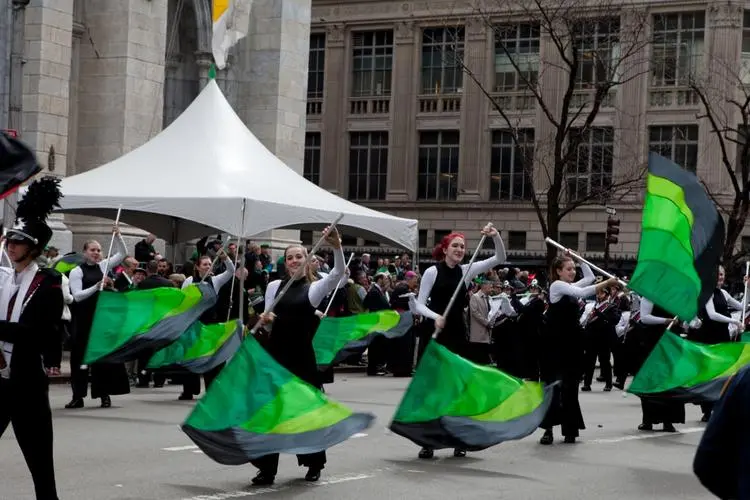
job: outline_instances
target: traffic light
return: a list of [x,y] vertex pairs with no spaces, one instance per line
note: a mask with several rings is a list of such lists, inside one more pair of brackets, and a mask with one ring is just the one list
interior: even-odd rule
[[620,220],[618,219],[610,218],[607,220],[606,239],[607,244],[618,244],[618,235],[620,231],[619,227],[620,225]]

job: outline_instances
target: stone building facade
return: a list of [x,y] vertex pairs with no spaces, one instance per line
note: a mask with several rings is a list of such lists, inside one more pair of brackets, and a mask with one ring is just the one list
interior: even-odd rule
[[[310,47],[305,172],[307,178],[340,195],[373,208],[419,220],[421,252],[426,255],[442,235],[453,229],[468,232],[470,246],[476,243],[480,226],[492,220],[501,230],[511,254],[517,261],[538,260],[546,249],[539,223],[514,156],[520,152],[504,132],[508,127],[481,88],[518,119],[519,128],[527,129],[532,149],[536,144],[533,185],[542,198],[549,181],[541,171],[549,157],[542,146],[553,131],[536,99],[507,84],[507,61],[498,50],[492,10],[472,11],[471,2],[443,1],[313,0]],[[629,76],[604,103],[592,126],[602,134],[591,134],[586,151],[609,151],[595,159],[593,153],[576,174],[584,186],[593,184],[595,172],[607,171],[614,180],[633,170],[633,165],[645,166],[649,150],[657,151],[696,172],[717,195],[726,191],[730,179],[721,165],[720,149],[700,111],[700,101],[687,87],[684,71],[726,76],[727,70],[746,67],[750,53],[750,3],[735,1],[660,0],[647,2],[628,2],[616,20],[623,40],[637,32],[644,42],[633,55]],[[539,75],[544,102],[559,105],[560,75],[543,67],[554,66],[554,50],[549,36],[527,27],[529,20],[497,10],[497,22],[511,28],[510,40]],[[603,205],[576,208],[561,224],[561,242],[593,257],[602,256],[607,216]],[[610,249],[616,258],[634,259],[638,249],[641,194],[610,201],[622,222],[619,242]],[[450,63],[449,56],[436,61],[435,53],[452,55],[457,51],[482,88]],[[385,254],[393,250],[377,248],[376,242],[348,241]],[[573,98],[585,99],[592,92],[583,85]],[[504,2],[481,2],[489,9]],[[750,84],[743,69],[741,84]],[[737,89],[728,84],[727,93]]]
[[[190,104],[207,82],[211,61],[211,0],[32,0],[26,9],[22,139],[35,149],[42,164],[50,174],[62,176],[77,174],[107,163],[147,142],[178,116]],[[249,36],[232,50],[228,67],[217,75],[217,81],[240,116],[264,145],[301,174],[304,150],[307,62],[311,9],[310,0],[254,0]],[[58,218],[55,243],[63,250],[78,249],[90,237],[107,238],[112,222],[85,217],[67,216]],[[0,101],[7,110],[10,39],[11,0],[0,0]],[[280,246],[299,239],[297,231],[275,231],[267,236]],[[129,228],[123,233],[133,242],[144,235],[136,228]],[[0,114],[0,127],[6,127],[7,114]],[[149,179],[132,179],[135,187]],[[206,176],[212,175],[211,166],[206,165]]]

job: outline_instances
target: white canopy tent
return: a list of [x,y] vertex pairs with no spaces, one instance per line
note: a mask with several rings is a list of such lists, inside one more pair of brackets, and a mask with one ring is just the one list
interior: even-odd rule
[[147,230],[172,243],[198,238],[214,231],[249,237],[277,228],[319,229],[344,214],[339,226],[346,234],[388,242],[405,249],[416,250],[418,239],[417,221],[384,214],[347,201],[309,182],[274,155],[250,132],[226,100],[213,79],[190,106],[168,127],[146,144],[103,166],[63,179],[61,187],[64,195],[59,212],[115,219],[118,208],[122,207],[122,222]]

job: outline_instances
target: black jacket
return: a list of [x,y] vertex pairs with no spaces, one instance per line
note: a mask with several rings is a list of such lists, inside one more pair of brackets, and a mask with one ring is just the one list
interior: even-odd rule
[[47,386],[48,379],[43,367],[42,357],[44,352],[49,352],[53,343],[60,341],[55,338],[56,327],[62,315],[64,304],[61,273],[49,268],[41,268],[37,273],[25,297],[17,299],[27,301],[22,311],[18,322],[0,321],[0,341],[14,343],[10,367],[10,382],[15,385],[19,384],[23,387]]
[[374,284],[370,288],[363,301],[363,306],[370,312],[374,312],[391,308],[385,294],[378,289]]

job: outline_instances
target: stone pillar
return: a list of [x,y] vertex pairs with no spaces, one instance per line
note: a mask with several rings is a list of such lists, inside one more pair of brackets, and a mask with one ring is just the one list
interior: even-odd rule
[[[564,64],[559,53],[548,32],[542,31],[541,36],[541,58],[539,70],[540,90],[543,102],[559,120],[562,96],[567,86],[566,75],[562,68]],[[535,121],[535,150],[533,183],[538,197],[542,196],[549,189],[554,167],[554,143],[556,130],[542,110],[540,105],[535,100],[536,112]],[[556,34],[564,33],[563,27],[556,28]]]
[[[306,92],[311,14],[311,0],[255,0],[251,14],[249,36],[237,46],[239,68],[237,72],[238,90],[236,110],[245,123],[261,142],[288,166],[301,175],[303,171],[304,147],[306,124]],[[266,238],[277,251],[292,242],[299,243],[299,232],[295,230],[273,230],[270,234],[258,235],[257,239]]]
[[[460,165],[458,177],[458,201],[479,201],[481,197],[479,171],[483,156],[483,133],[487,126],[487,120],[486,97],[480,88],[468,75],[463,74],[463,92],[461,106],[460,148]],[[464,63],[468,71],[472,73],[480,83],[485,82],[487,38],[487,28],[484,19],[470,18],[466,24],[466,38],[464,52]]]
[[394,69],[394,83],[391,104],[392,129],[390,140],[390,166],[388,174],[388,189],[387,200],[392,201],[409,201],[410,178],[416,178],[413,144],[413,135],[416,128],[416,97],[414,93],[415,44],[418,31],[412,21],[401,21],[396,26],[395,32]]
[[8,121],[10,70],[11,32],[11,13],[12,13],[10,0],[0,0],[0,128],[7,128]]
[[[647,113],[648,91],[644,92],[649,83],[649,54],[650,48],[643,25],[648,19],[649,13],[644,10],[625,10],[623,17],[623,24],[621,32],[624,34],[622,54],[634,50],[622,64],[622,78],[625,83],[616,88],[616,109],[620,110],[616,114],[614,136],[614,158],[613,175],[616,181],[632,177],[638,169],[642,168],[647,163],[648,137]],[[639,192],[633,196],[640,196]]]
[[[90,41],[81,45],[80,57],[79,124],[77,151],[77,164],[81,171],[97,167],[115,159],[148,141],[161,130],[163,114],[167,16],[167,1],[122,0],[115,2],[103,2],[99,0],[85,0],[85,21]],[[112,222],[79,217],[69,221],[74,231],[74,247],[78,249],[84,240],[95,237],[108,241]],[[128,244],[133,244],[145,234],[139,230],[122,228]],[[156,235],[165,239],[170,235]]]
[[[744,2],[717,2],[708,8],[708,41],[705,59],[708,63],[703,92],[709,100],[719,127],[734,129],[743,122],[741,114],[736,106],[727,102],[731,96],[743,103],[745,99],[744,93],[738,92],[740,51],[741,46]],[[728,192],[731,181],[722,161],[721,147],[714,131],[708,119],[702,119],[699,138],[700,144],[707,144],[706,150],[699,152],[700,161],[698,167],[698,174],[715,193]],[[736,144],[731,140],[725,140],[730,163],[735,164],[736,154]],[[733,195],[727,201],[731,203]]]
[[210,68],[213,63],[213,57],[211,53],[199,51],[195,53],[195,60],[198,67],[199,86],[201,90],[206,86],[209,80],[209,74]]
[[346,186],[341,184],[340,170],[346,170],[346,150],[348,143],[346,125],[347,102],[346,87],[346,76],[342,70],[347,67],[346,62],[347,53],[343,28],[339,25],[328,26],[326,33],[325,51],[324,98],[323,102],[321,146],[321,167],[320,186],[338,195],[346,193]]
[[[71,61],[73,33],[73,0],[32,0],[26,9],[24,65],[23,112],[23,139],[35,152],[41,166],[54,175],[65,176],[67,172],[70,97]],[[51,244],[63,251],[71,251],[72,234],[63,222],[63,216],[51,216],[49,223],[54,232]]]

